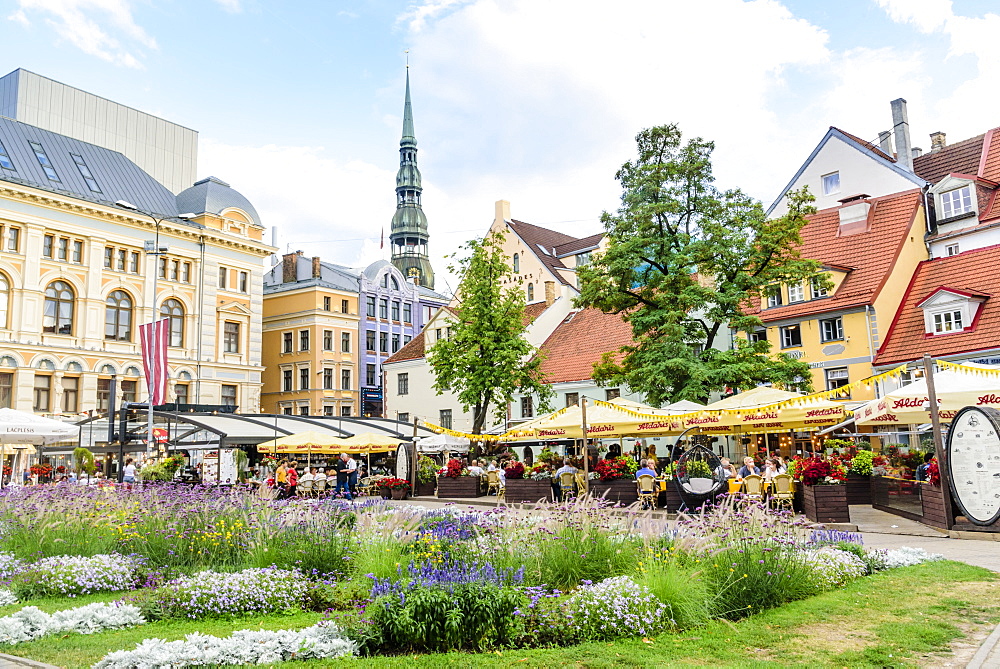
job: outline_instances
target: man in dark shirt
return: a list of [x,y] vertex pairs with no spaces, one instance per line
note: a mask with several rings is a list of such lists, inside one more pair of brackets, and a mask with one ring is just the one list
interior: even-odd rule
[[349,500],[353,499],[351,493],[349,486],[349,481],[350,473],[349,466],[347,461],[349,457],[347,453],[342,453],[340,457],[336,462],[334,466],[336,473],[336,491],[338,495],[342,494]]

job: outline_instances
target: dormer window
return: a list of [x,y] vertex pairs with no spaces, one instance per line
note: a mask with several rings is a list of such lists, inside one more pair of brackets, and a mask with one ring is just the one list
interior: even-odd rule
[[769,308],[774,307],[781,306],[782,302],[781,289],[779,285],[768,286],[766,293],[767,295],[767,304]]
[[795,284],[788,284],[788,295],[789,303],[801,302],[805,300],[805,295],[803,285],[795,283]]
[[828,296],[828,290],[823,284],[822,277],[816,276],[811,279],[810,284],[812,299],[814,299]]
[[967,213],[973,210],[971,185],[967,185],[962,187],[945,192],[940,195],[942,211],[941,219],[947,219]]
[[839,171],[826,174],[821,177],[822,183],[822,191],[824,195],[831,195],[840,192],[840,180]]
[[936,334],[958,331],[963,329],[962,318],[962,310],[956,310],[933,314],[934,332]]
[[924,312],[925,330],[926,336],[935,336],[961,332],[971,330],[983,302],[989,297],[984,294],[977,294],[946,288],[940,288],[916,305]]

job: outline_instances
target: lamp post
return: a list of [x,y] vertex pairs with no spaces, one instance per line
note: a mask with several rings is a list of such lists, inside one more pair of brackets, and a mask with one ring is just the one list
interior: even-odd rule
[[[146,211],[124,200],[119,200],[114,203],[117,207],[146,216],[155,222],[155,237],[153,241],[145,240],[144,245],[146,256],[153,256],[156,260],[153,267],[152,305],[152,323],[157,322],[157,288],[160,265],[160,257],[169,251],[169,244],[160,245],[160,226],[163,221],[170,220],[189,221],[194,218],[195,214],[165,215]],[[148,364],[148,413],[146,454],[153,451],[154,438],[153,427],[153,390],[160,381],[156,376],[156,364]]]

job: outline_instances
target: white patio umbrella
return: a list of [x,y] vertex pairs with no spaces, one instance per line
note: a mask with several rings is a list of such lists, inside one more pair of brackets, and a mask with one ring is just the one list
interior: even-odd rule
[[[961,408],[968,406],[986,406],[1000,410],[1000,378],[989,375],[946,370],[934,374],[935,387],[938,404],[938,413],[941,421],[950,422]],[[931,421],[926,378],[921,379],[888,393],[884,397],[872,400],[854,411],[856,424],[923,424]]]
[[80,430],[79,426],[7,408],[0,408],[0,455],[5,454],[8,445],[15,451],[15,459],[12,465],[11,483],[18,480],[17,473],[18,455],[35,453],[34,446],[40,446],[78,438]]

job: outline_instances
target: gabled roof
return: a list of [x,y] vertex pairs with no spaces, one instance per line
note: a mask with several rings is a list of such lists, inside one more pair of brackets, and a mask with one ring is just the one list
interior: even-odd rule
[[926,185],[924,179],[898,165],[895,159],[889,156],[872,143],[861,139],[852,134],[843,131],[835,127],[831,126],[822,139],[768,208],[766,214],[770,214],[793,186],[813,160],[831,139],[839,139],[854,148],[862,154],[910,181],[916,186]]
[[979,173],[979,167],[983,151],[984,133],[971,138],[948,145],[936,151],[926,153],[913,159],[913,166],[916,174],[930,183],[936,183],[951,173],[961,173],[975,175]]
[[540,347],[545,357],[540,368],[547,383],[557,383],[590,380],[593,376],[593,365],[601,359],[604,352],[616,352],[623,346],[634,343],[631,327],[619,314],[606,314],[597,309],[589,308],[570,314],[552,333]]
[[924,312],[917,306],[939,288],[977,296],[1000,295],[1000,274],[995,269],[1000,266],[1000,244],[965,252],[952,256],[923,261],[918,266],[882,345],[875,358],[875,365],[893,365],[915,359],[926,353],[935,357],[956,355],[1000,348],[1000,300],[995,297],[984,299],[972,329],[941,335],[925,335]]
[[386,364],[424,358],[426,354],[425,345],[425,333],[418,334],[398,351],[387,359],[382,364]]
[[563,244],[557,245],[555,249],[557,257],[563,257],[581,252],[589,249],[593,249],[597,247],[604,236],[603,232],[579,239]]
[[[13,165],[13,170],[0,168],[0,181],[12,182],[79,199],[112,206],[115,201],[124,200],[145,211],[173,216],[181,212],[173,193],[121,153],[0,116],[0,139]],[[58,182],[47,177],[29,142],[40,144],[56,175]],[[92,190],[75,161],[74,154],[82,158],[100,192]]]
[[880,290],[890,273],[915,217],[921,201],[921,193],[919,189],[868,200],[872,205],[869,215],[869,231],[838,237],[840,220],[838,207],[823,210],[809,216],[809,221],[802,230],[801,257],[827,264],[855,268],[849,271],[833,295],[823,298],[763,309],[750,307],[749,313],[758,313],[762,320],[768,322],[873,304]]
[[550,305],[543,301],[525,305],[524,312],[523,325],[525,326],[529,325],[537,319]]
[[579,239],[563,233],[515,220],[510,220],[507,224],[558,280],[564,284],[568,283],[557,270],[567,268],[555,254],[555,247],[581,241]]

